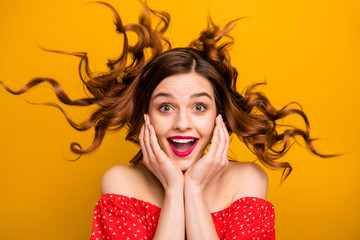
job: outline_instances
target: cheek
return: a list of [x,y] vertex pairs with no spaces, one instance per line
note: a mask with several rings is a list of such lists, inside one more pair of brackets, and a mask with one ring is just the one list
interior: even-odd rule
[[151,124],[153,127],[158,138],[165,135],[167,132],[170,126],[170,121],[166,121],[166,119],[160,117],[154,116],[150,116],[150,120]]
[[208,139],[209,142],[212,136],[215,125],[215,118],[210,118],[208,119],[204,119],[198,122],[198,129],[199,133],[204,139]]

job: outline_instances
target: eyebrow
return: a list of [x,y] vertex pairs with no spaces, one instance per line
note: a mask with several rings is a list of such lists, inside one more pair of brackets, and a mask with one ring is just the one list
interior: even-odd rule
[[[204,92],[199,92],[201,93],[196,93],[191,95],[190,97],[191,99],[193,98],[197,98],[202,96],[206,96],[207,97],[211,100],[212,100],[212,98],[208,93]],[[152,98],[154,99],[158,97],[163,97],[174,98],[174,96],[168,93],[165,93],[161,92],[157,94]]]

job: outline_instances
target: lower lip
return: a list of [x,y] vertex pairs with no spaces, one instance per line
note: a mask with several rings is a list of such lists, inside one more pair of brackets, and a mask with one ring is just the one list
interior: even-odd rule
[[194,149],[196,146],[198,142],[198,140],[196,140],[196,142],[194,144],[190,149],[183,152],[179,151],[173,147],[169,140],[168,141],[170,146],[172,150],[175,154],[176,155],[180,157],[185,157],[191,154]]

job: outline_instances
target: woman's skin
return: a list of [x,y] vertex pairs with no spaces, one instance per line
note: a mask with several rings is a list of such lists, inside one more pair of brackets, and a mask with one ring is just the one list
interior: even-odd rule
[[[252,196],[266,199],[267,187],[267,177],[263,170],[255,164],[229,162],[227,157],[230,139],[221,115],[217,115],[214,93],[212,86],[208,80],[197,73],[192,73],[174,75],[166,78],[155,88],[151,97],[148,114],[144,114],[144,122],[139,137],[143,155],[142,165],[134,166],[117,166],[112,168],[105,173],[102,180],[102,193],[115,193],[138,198],[156,205],[162,208],[154,239],[185,239],[185,234],[188,239],[219,239],[212,221],[211,212],[219,211],[227,207],[234,201],[245,196]],[[209,145],[208,151],[204,152]]]

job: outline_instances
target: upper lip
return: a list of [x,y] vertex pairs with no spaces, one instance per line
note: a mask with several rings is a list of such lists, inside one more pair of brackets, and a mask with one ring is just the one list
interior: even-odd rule
[[173,136],[169,137],[169,139],[198,139],[198,138],[191,136]]

